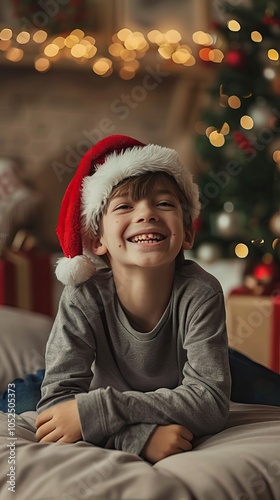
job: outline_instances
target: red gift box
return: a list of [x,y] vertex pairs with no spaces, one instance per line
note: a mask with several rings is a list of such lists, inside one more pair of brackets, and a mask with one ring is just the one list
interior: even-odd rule
[[255,290],[245,287],[240,287],[232,290],[226,302],[227,316],[227,324],[229,343],[230,346],[246,355],[255,361],[280,374],[280,283],[274,283],[274,285],[263,290],[261,295],[256,295]]
[[0,304],[3,305],[16,307],[47,315],[53,317],[53,267],[50,255],[39,251],[36,247],[26,250],[22,249],[14,248],[6,249],[0,261]]

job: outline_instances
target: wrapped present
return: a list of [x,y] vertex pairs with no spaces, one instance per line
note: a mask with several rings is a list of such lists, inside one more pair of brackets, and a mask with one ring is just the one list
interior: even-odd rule
[[244,354],[259,363],[280,374],[280,283],[274,283],[273,286],[262,289],[245,286],[234,289],[229,295],[226,302],[228,338],[230,347]]
[[34,241],[30,237],[24,236],[27,232],[19,231],[10,247],[4,251],[0,260],[0,273],[1,277],[0,286],[0,304],[7,305],[44,314],[53,317],[53,268],[50,255],[38,250]]

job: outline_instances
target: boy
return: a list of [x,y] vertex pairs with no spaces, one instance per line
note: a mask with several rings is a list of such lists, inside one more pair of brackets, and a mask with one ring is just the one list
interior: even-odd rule
[[[191,249],[194,236],[193,221],[199,214],[198,190],[188,170],[182,166],[175,151],[156,145],[145,145],[129,137],[116,135],[105,138],[90,149],[82,159],[75,175],[68,187],[62,203],[57,232],[65,257],[58,261],[56,275],[65,285],[56,319],[47,345],[45,378],[42,385],[42,397],[38,405],[37,438],[40,442],[75,442],[81,439],[99,446],[123,450],[138,454],[152,463],[170,455],[190,450],[193,437],[218,432],[224,425],[229,412],[230,377],[223,294],[218,281],[191,261],[183,261],[183,250]],[[93,260],[102,262],[103,268],[96,270]],[[104,269],[104,261],[110,266]]]

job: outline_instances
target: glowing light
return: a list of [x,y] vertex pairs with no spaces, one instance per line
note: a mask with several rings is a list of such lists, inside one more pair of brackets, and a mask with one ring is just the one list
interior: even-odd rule
[[120,57],[120,56],[124,49],[122,44],[118,43],[114,43],[109,46],[108,50],[111,55],[115,57]]
[[198,31],[194,33],[193,34],[192,38],[195,43],[199,45],[209,46],[213,44],[213,39],[210,34],[206,33],[202,31]]
[[266,241],[262,238],[259,238],[257,239],[250,240],[252,241],[250,242],[256,246],[262,246],[265,242]]
[[1,40],[0,41],[0,50],[4,51],[8,50],[8,49],[11,45],[11,40],[5,40],[7,41]]
[[167,44],[166,45],[162,45],[158,48],[158,52],[163,59],[171,59],[172,55],[174,51],[173,47],[171,45]]
[[73,35],[75,36],[80,40],[78,41],[82,40],[85,34],[81,29],[75,29],[71,31],[70,35]]
[[241,117],[240,122],[241,126],[245,129],[248,130],[252,129],[254,125],[254,121],[253,120],[250,116],[246,115],[245,115]]
[[133,61],[136,57],[136,51],[125,49],[123,49],[122,53],[120,55],[121,59],[127,62],[129,62]]
[[192,66],[196,64],[196,61],[193,55],[190,55],[189,59],[184,63],[184,66]]
[[65,45],[65,39],[61,36],[59,36],[54,39],[52,43],[55,45],[56,45],[60,48],[58,49],[63,49]]
[[220,130],[220,133],[224,135],[228,135],[230,131],[230,128],[228,123],[226,122],[225,122]]
[[210,50],[209,54],[209,58],[212,62],[217,63],[221,63],[224,58],[224,55],[222,51],[218,49],[212,49],[214,50]]
[[39,72],[44,72],[50,69],[51,64],[49,60],[48,59],[43,57],[39,57],[35,62],[35,66],[36,70],[41,71]]
[[112,66],[112,62],[110,59],[106,58],[100,58],[99,60],[95,61],[92,68],[95,73],[101,76],[105,76],[108,73]]
[[274,249],[275,251],[276,247],[280,241],[280,239],[278,238],[277,238],[273,240],[272,245],[273,251]]
[[189,51],[181,48],[177,50],[172,54],[172,59],[175,63],[179,64],[183,64],[187,62],[191,55]]
[[214,131],[210,133],[209,138],[210,143],[214,146],[216,147],[220,147],[224,145],[225,141],[224,135],[215,130]]
[[16,40],[19,44],[25,44],[29,42],[30,38],[30,33],[26,32],[27,31],[22,31],[17,35]]
[[155,43],[157,43],[157,41],[156,41],[160,35],[161,36],[162,36],[161,32],[157,30],[153,30],[149,32],[147,36],[150,42]]
[[241,29],[241,26],[239,22],[235,20],[229,20],[227,23],[228,28],[230,31],[237,32]]
[[80,58],[85,56],[86,52],[86,47],[84,45],[80,44],[75,44],[71,49],[71,55],[76,58]]
[[262,41],[262,37],[261,33],[260,33],[257,31],[253,31],[251,34],[251,38],[254,42],[258,43]]
[[133,33],[127,37],[124,41],[124,46],[129,50],[137,50],[139,46],[139,37],[134,35]]
[[44,43],[47,38],[47,32],[46,32],[43,30],[38,30],[38,31],[34,33],[33,37],[33,41],[36,43]]
[[209,137],[212,132],[216,130],[216,128],[212,126],[208,126],[210,127],[207,127],[205,133],[208,138],[209,138]]
[[70,34],[65,38],[65,42],[64,42],[66,47],[71,49],[74,45],[78,44],[80,40],[79,40],[78,36]]
[[220,96],[219,103],[221,107],[227,107],[228,103],[228,96],[225,94],[220,94]]
[[59,50],[59,47],[57,45],[53,44],[50,44],[46,46],[44,50],[44,54],[48,57],[54,57],[58,54]]
[[23,50],[18,48],[12,47],[7,51],[6,56],[6,58],[12,62],[17,62],[21,60],[24,54]]
[[265,68],[263,72],[265,78],[269,80],[273,80],[275,78],[276,74],[276,73],[273,68]]
[[200,49],[199,52],[199,57],[204,61],[210,61],[209,53],[211,52],[211,49],[205,47],[205,48]]
[[0,33],[0,39],[6,41],[10,40],[11,39],[13,35],[12,30],[8,28],[4,28]]
[[249,253],[249,249],[248,248],[245,244],[241,243],[240,243],[235,246],[235,253],[238,258],[246,258]]
[[132,35],[132,31],[131,30],[127,28],[124,28],[120,30],[117,34],[118,39],[124,42],[127,38],[128,36]]
[[88,42],[92,45],[95,45],[96,41],[94,37],[90,36],[88,36],[88,35],[84,37],[83,41],[80,42],[83,43],[84,41]]
[[273,154],[273,159],[275,163],[280,163],[280,150],[275,150]]
[[278,61],[279,57],[279,54],[277,50],[275,49],[269,49],[267,55],[268,53],[268,58],[273,61]]
[[84,39],[82,40],[81,40],[79,45],[84,46],[86,51],[83,57],[84,57],[87,59],[94,57],[97,52],[97,48],[89,41],[85,39]]
[[176,30],[175,29],[171,29],[165,33],[165,38],[167,42],[172,43],[178,43],[182,38],[181,34]]
[[228,98],[228,105],[233,109],[238,109],[241,105],[241,101],[238,96],[233,95]]

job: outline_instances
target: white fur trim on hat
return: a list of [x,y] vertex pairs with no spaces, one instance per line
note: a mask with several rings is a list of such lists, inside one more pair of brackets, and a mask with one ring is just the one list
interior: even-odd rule
[[72,258],[63,257],[57,260],[57,265],[55,271],[56,276],[63,284],[68,285],[75,286],[86,281],[88,279],[96,273],[96,268],[93,262],[85,255],[79,255]]
[[198,189],[197,185],[193,183],[192,176],[188,169],[181,164],[178,154],[172,149],[152,144],[142,147],[137,146],[125,150],[120,153],[115,152],[107,156],[105,161],[102,165],[98,166],[96,172],[91,176],[87,176],[83,179],[82,194],[82,215],[84,220],[83,229],[86,233],[90,231],[93,235],[97,232],[99,219],[103,209],[114,187],[123,180],[130,177],[151,172],[158,172],[163,171],[174,177],[180,187],[184,193],[188,202],[189,212],[192,220],[196,219],[199,213],[200,207]]

